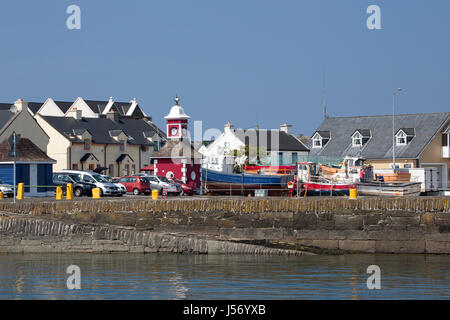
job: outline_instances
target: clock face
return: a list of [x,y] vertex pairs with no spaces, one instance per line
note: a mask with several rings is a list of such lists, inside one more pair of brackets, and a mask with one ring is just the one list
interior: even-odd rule
[[178,132],[178,129],[176,127],[172,127],[170,130],[171,137],[172,136],[177,136]]

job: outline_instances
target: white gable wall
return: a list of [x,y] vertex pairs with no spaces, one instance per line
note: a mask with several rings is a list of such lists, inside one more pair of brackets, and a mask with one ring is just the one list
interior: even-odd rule
[[37,114],[39,114],[43,116],[64,116],[64,114],[54,101],[53,99],[49,98],[48,98],[38,111]]
[[75,107],[76,109],[77,110],[81,110],[82,114],[82,117],[89,118],[98,118],[98,114],[93,111],[81,97],[78,97],[72,105],[68,110],[65,115],[67,118],[67,116],[71,116],[70,111],[74,110]]
[[233,150],[239,150],[244,147],[244,143],[236,137],[232,131],[227,130],[221,135],[213,142],[202,152],[205,157],[204,161],[203,166],[209,169],[217,171],[224,171],[225,155],[229,154]]

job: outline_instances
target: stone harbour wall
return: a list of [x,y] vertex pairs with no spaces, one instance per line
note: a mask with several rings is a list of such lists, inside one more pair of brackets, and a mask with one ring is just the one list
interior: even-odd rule
[[34,253],[38,252],[53,253],[82,252],[108,253],[115,252],[148,253],[164,252],[190,254],[241,254],[274,255],[302,255],[311,253],[284,249],[268,248],[261,246],[223,241],[210,240],[180,235],[141,231],[116,227],[90,225],[70,224],[58,221],[32,218],[22,216],[1,214],[0,219],[0,253]]
[[[59,234],[61,239],[69,244],[77,238],[79,228],[84,228],[83,234],[88,234],[87,228],[93,228],[90,250],[97,250],[95,245],[109,246],[120,243],[104,243],[95,241],[120,241],[128,246],[128,250],[134,250],[134,244],[127,238],[116,239],[116,232],[134,233],[139,240],[145,235],[155,237],[176,237],[171,242],[178,243],[170,246],[172,252],[186,252],[207,253],[192,246],[195,241],[208,248],[207,252],[238,252],[245,251],[242,246],[252,245],[259,250],[288,250],[275,253],[293,254],[292,251],[323,253],[350,253],[354,252],[377,253],[419,253],[450,254],[450,198],[441,197],[393,198],[363,198],[355,200],[344,198],[306,198],[302,199],[270,198],[223,198],[198,199],[122,200],[77,201],[21,202],[15,205],[10,203],[0,203],[0,212],[18,214],[22,220],[26,217],[54,223],[61,223],[74,232],[67,240],[65,234]],[[151,241],[146,250],[167,250]],[[96,239],[103,228],[109,229],[104,238]],[[3,229],[3,220],[14,216],[0,217],[0,235]],[[42,238],[53,235],[44,232]],[[21,234],[13,230],[12,235]]]

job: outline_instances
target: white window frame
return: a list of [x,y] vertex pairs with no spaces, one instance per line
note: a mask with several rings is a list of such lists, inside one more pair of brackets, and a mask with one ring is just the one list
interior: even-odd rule
[[[396,145],[399,146],[403,146],[407,145],[407,136],[405,132],[401,130],[401,131],[398,132],[396,136]],[[400,138],[401,140],[403,137],[404,141],[405,142],[400,142]]]
[[[322,143],[322,139],[324,139],[317,133],[313,136],[313,137],[312,141],[313,139],[312,147],[315,148],[321,148],[323,147]],[[318,140],[319,144],[317,146],[316,143]]]
[[[362,147],[363,143],[363,137],[359,131],[357,131],[353,134],[352,139],[352,146],[355,147]],[[360,141],[360,144],[356,143],[356,141]]]

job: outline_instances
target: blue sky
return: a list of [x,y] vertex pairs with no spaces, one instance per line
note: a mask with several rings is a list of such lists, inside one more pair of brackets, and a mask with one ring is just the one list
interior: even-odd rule
[[[397,109],[398,113],[440,112],[449,111],[450,91],[450,2],[446,0],[419,1],[311,0],[225,0],[166,0],[162,1],[44,0],[40,1],[6,0],[0,2],[0,102],[12,102],[20,97],[28,101],[43,101],[48,98],[71,101],[78,97],[106,100],[111,96],[121,102],[136,97],[143,108],[161,128],[177,92],[185,110],[193,120],[203,120],[203,128],[222,128],[228,120],[241,129],[258,125],[263,128],[276,128],[285,121],[293,125],[294,132],[310,135],[322,121],[322,81],[325,73],[329,116],[391,114],[393,90],[398,87],[405,89],[398,97]],[[81,7],[81,30],[67,30],[66,25],[66,9],[71,3]],[[373,4],[381,6],[381,30],[367,30],[367,7]]]

